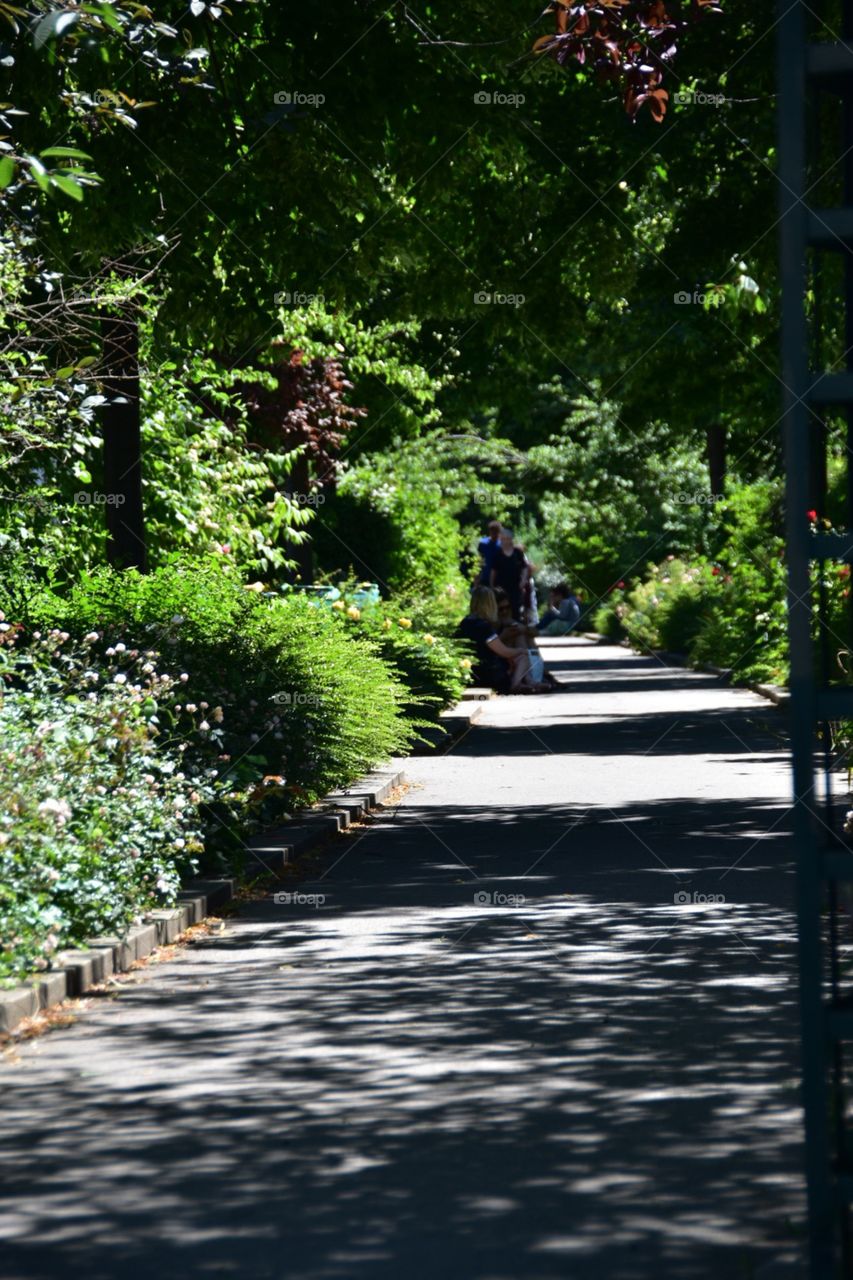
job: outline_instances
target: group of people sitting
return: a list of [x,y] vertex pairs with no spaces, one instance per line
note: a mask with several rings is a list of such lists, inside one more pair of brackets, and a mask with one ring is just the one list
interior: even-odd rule
[[457,629],[457,637],[470,641],[476,654],[473,672],[475,684],[507,693],[549,693],[557,686],[554,677],[547,670],[535,645],[537,635],[557,636],[567,634],[577,625],[582,612],[580,599],[564,582],[550,589],[548,610],[539,618],[532,566],[521,548],[516,545],[511,531],[492,520],[478,547],[481,564],[472,590],[468,614]]

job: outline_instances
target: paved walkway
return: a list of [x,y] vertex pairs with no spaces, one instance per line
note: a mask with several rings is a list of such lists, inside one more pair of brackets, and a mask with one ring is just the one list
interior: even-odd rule
[[749,692],[721,689],[716,680],[575,639],[548,645],[564,690],[551,696],[496,700],[450,755],[410,760],[411,789],[397,811],[333,847],[320,878],[302,890],[327,896],[322,908],[259,903],[217,935],[90,1010],[77,1024],[22,1047],[18,1062],[0,1066],[0,1147],[6,1194],[0,1206],[0,1270],[5,1280],[225,1277],[280,1280],[601,1280],[738,1280],[778,1273],[774,1262],[802,1238],[791,851],[786,826],[789,789],[781,714]]

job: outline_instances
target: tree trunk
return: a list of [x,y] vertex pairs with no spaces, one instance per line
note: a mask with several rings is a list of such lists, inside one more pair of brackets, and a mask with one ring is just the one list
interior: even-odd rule
[[101,411],[104,451],[103,468],[104,498],[108,536],[107,554],[111,565],[122,568],[134,567],[145,573],[147,560],[143,513],[138,348],[138,323],[134,314],[127,310],[122,314],[105,317],[102,322],[105,366],[104,391],[107,401]]

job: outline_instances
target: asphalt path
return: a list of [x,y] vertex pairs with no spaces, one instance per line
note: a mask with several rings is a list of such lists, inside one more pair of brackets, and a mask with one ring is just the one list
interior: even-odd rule
[[214,934],[85,1010],[75,1024],[27,1043],[0,1065],[0,1273],[4,1280],[224,1277],[312,1280],[593,1280],[704,1280],[799,1276],[803,1225],[790,795],[784,715],[755,694],[621,650],[571,638],[543,645],[561,688],[549,696],[497,698],[450,752],[406,761],[410,786],[396,807],[328,850],[294,903],[257,902]]

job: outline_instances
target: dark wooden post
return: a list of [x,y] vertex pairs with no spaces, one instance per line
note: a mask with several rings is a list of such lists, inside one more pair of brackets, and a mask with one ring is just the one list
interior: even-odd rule
[[102,322],[106,373],[103,382],[107,402],[101,409],[104,449],[103,472],[109,561],[117,567],[133,567],[145,573],[147,564],[142,495],[141,437],[138,351],[139,347],[138,324],[135,314],[129,310],[105,317]]

